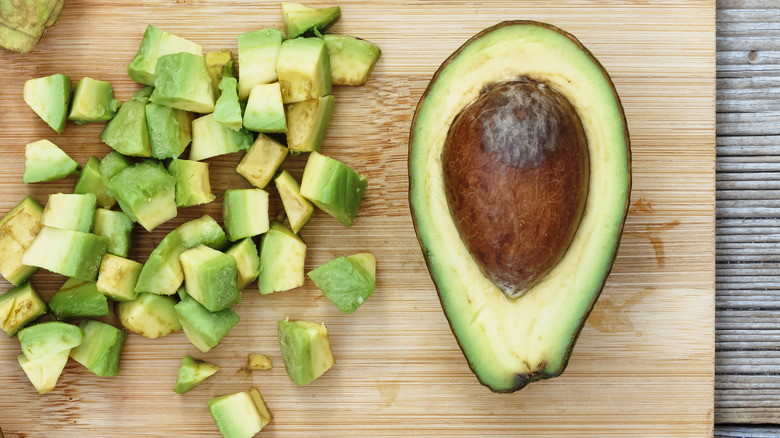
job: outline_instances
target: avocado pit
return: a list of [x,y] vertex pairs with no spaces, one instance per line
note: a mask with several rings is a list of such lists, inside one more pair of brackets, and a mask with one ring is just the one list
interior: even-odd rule
[[589,169],[588,146],[581,120],[568,100],[546,84],[525,78],[514,81],[492,84],[484,88],[478,98],[457,115],[449,129],[442,155],[444,184],[450,211],[461,238],[484,274],[511,299],[521,296],[555,267],[568,248],[580,223],[588,191]]

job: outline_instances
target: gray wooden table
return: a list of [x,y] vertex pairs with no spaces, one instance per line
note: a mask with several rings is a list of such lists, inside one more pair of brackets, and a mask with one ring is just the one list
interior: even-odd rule
[[757,437],[780,436],[780,0],[718,0],[717,5],[717,110],[716,293],[715,436],[730,437]]

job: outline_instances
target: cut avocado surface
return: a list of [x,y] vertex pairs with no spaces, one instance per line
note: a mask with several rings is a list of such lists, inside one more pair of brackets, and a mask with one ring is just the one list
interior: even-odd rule
[[33,286],[28,281],[23,284],[13,288],[0,296],[0,327],[9,337],[12,336],[28,324],[46,313],[48,309],[46,304]]
[[276,67],[278,79],[281,89],[282,97],[284,104],[308,100],[331,94],[332,89],[331,70],[329,55],[324,41],[319,38],[302,38],[286,39],[282,44],[280,49]]
[[344,163],[316,152],[312,152],[307,160],[302,179],[300,190],[301,195],[310,201],[319,208],[340,221],[347,227],[351,226],[356,216],[367,185],[367,179],[364,175],[360,175]]
[[206,361],[196,359],[190,356],[186,356],[182,358],[182,364],[179,370],[176,382],[174,386],[174,391],[178,394],[183,394],[197,386],[208,378],[215,374],[219,369],[219,367]]
[[334,365],[335,361],[332,353],[327,329],[324,325],[306,321],[298,321],[282,320],[277,322],[278,334],[278,339],[286,371],[291,380],[298,385],[307,385],[320,376]]
[[297,234],[313,215],[314,211],[313,205],[305,198],[300,194],[300,185],[294,177],[287,171],[283,170],[275,179],[275,185],[279,194],[288,220],[292,231]]
[[61,74],[57,74],[49,76],[27,80],[25,83],[23,92],[24,100],[36,114],[58,133],[62,133],[65,128],[68,109],[71,93],[71,86],[69,77]]
[[26,265],[22,262],[24,253],[31,245],[42,228],[41,219],[43,208],[33,197],[28,196],[3,216],[0,220],[0,274],[14,286],[21,286],[38,268]]
[[[469,364],[481,382],[496,392],[512,392],[531,382],[560,375],[565,368],[578,335],[605,282],[615,256],[627,210],[630,187],[630,156],[628,135],[621,104],[610,78],[595,58],[574,37],[550,25],[526,21],[501,23],[480,33],[455,52],[436,73],[416,110],[410,142],[410,201],[416,230],[446,316]],[[457,160],[447,160],[449,148],[458,147],[463,136],[449,132],[482,122],[482,118],[463,109],[483,105],[522,105],[523,98],[517,96],[532,96],[531,100],[551,102],[543,109],[508,111],[509,115],[551,112],[571,134],[575,145],[586,144],[587,198],[570,242],[549,270],[523,290],[506,292],[507,284],[492,281],[497,272],[486,269],[468,247],[459,227],[480,223],[461,217],[457,223],[451,210],[463,204],[462,191],[454,189],[462,179],[450,172]],[[515,169],[535,168],[532,152],[551,148],[540,144],[512,159],[500,142],[486,148],[460,149],[461,154],[482,159],[477,151],[492,150],[493,160],[476,162],[492,166],[502,157],[515,161]],[[499,177],[510,175],[511,170],[488,167],[494,194],[500,194]],[[539,240],[531,239],[521,245],[535,250],[529,254],[547,254]],[[507,220],[500,229],[478,234],[489,237],[512,231],[512,220]],[[578,199],[564,203],[565,208],[551,209],[548,215],[577,210]],[[578,161],[566,162],[567,172],[580,172]],[[491,200],[479,192],[470,196],[471,201]],[[497,254],[504,248],[485,248],[481,254]],[[546,226],[553,222],[543,215],[535,224]],[[510,98],[491,100],[493,90]],[[463,165],[461,175],[480,170]],[[549,187],[553,180],[538,184],[533,190]],[[523,118],[506,120],[523,127]],[[546,198],[530,206],[546,205]],[[519,173],[516,184],[526,181]],[[481,213],[496,214],[491,207]],[[581,121],[581,135],[575,120]]]
[[205,59],[201,56],[186,52],[181,52],[162,56],[158,59],[155,71],[155,77],[154,90],[149,98],[152,103],[167,106],[171,108],[199,113],[212,113],[215,107],[214,92]]
[[282,32],[271,27],[245,33],[238,36],[238,60],[240,71],[238,86],[239,97],[244,100],[248,98],[251,90],[255,85],[269,83],[277,80],[277,59],[283,39]]
[[301,35],[307,35],[314,36],[314,32],[323,32],[337,22],[340,17],[340,7],[336,6],[325,8],[312,8],[299,3],[289,2],[282,2],[281,7],[286,37],[289,39],[295,38]]
[[175,198],[176,179],[168,173],[161,163],[155,160],[146,160],[125,168],[109,179],[106,186],[117,200],[122,210],[130,217],[136,221],[148,231],[152,231],[156,227],[175,217],[177,213]]
[[116,114],[106,125],[101,134],[100,139],[110,147],[116,151],[126,156],[147,157],[151,157],[152,155],[145,109],[145,104],[135,100],[131,100],[124,103],[119,109]]
[[291,153],[296,153],[319,151],[329,123],[334,104],[334,98],[332,94],[314,99],[289,104],[284,108],[287,120],[287,140]]
[[23,183],[34,183],[52,181],[63,178],[77,171],[78,167],[78,163],[69,156],[56,145],[49,140],[43,139],[27,144],[25,148],[25,168],[23,178]]
[[381,52],[378,46],[368,41],[346,35],[327,34],[323,36],[329,53],[332,71],[332,80],[334,85],[346,85],[359,86],[365,82],[379,59]]
[[376,262],[374,256],[370,253],[360,253],[349,256],[336,258],[309,272],[308,276],[330,301],[343,313],[347,314],[352,313],[370,297],[374,291],[375,283]]
[[110,83],[106,81],[102,81],[87,77],[84,77],[76,83],[73,91],[71,104],[67,119],[74,121],[78,124],[83,124],[87,122],[99,122],[111,120],[114,116],[121,103],[119,100],[114,99],[113,89]]
[[66,230],[43,226],[33,242],[24,254],[22,263],[29,266],[37,266],[59,274],[80,279],[86,281],[95,281],[103,254],[108,250],[108,238],[78,231]]
[[81,194],[72,194],[54,193],[50,195],[41,217],[41,222],[43,226],[84,232],[87,233],[92,230],[96,207],[96,197],[93,193]]
[[149,338],[161,338],[182,329],[175,307],[176,302],[172,297],[148,293],[141,293],[133,301],[124,301],[117,304],[116,311],[122,325],[128,330],[141,336]]
[[87,282],[73,278],[69,278],[53,296],[49,301],[49,307],[53,315],[59,320],[66,321],[88,317],[97,317],[109,315],[110,311],[106,296],[99,292],[95,282]]
[[289,290],[304,285],[304,267],[307,247],[303,240],[290,229],[278,222],[273,222],[268,232],[263,236],[260,253],[259,293],[264,294]]
[[145,106],[145,110],[151,154],[156,159],[178,158],[191,141],[191,123],[194,117],[190,112],[151,103]]
[[149,25],[144,34],[140,45],[137,54],[128,66],[127,70],[128,76],[135,81],[143,84],[152,86],[155,85],[155,76],[156,66],[159,58],[165,55],[186,52],[198,55],[202,55],[202,50],[201,46],[182,38],[164,31],[154,26]]
[[119,375],[122,352],[126,341],[127,332],[105,323],[94,320],[83,320],[78,327],[85,333],[82,343],[71,350],[70,355],[75,361],[83,365],[90,371],[101,377],[114,377]]
[[259,391],[255,388],[251,388],[247,391],[212,398],[208,400],[209,410],[220,431],[225,438],[250,438],[256,435],[266,425],[273,419]]
[[91,193],[95,195],[97,200],[97,206],[103,208],[110,209],[116,204],[116,200],[108,194],[108,190],[103,180],[100,170],[100,160],[93,156],[89,158],[87,162],[81,171],[78,179],[74,188],[74,193],[79,194]]
[[192,344],[202,352],[207,352],[218,345],[224,337],[239,321],[239,316],[233,309],[227,308],[217,312],[211,312],[188,294],[184,289],[180,289],[179,294],[182,300],[174,306],[187,338]]
[[107,252],[120,257],[127,257],[129,253],[132,237],[133,221],[126,214],[121,211],[110,210],[102,208],[98,208],[95,212],[94,223],[92,233],[99,236],[104,236],[109,238],[109,246]]

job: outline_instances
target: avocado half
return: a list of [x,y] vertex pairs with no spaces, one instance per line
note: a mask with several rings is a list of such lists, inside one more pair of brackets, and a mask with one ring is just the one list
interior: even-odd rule
[[[622,105],[610,77],[595,57],[573,36],[552,25],[530,21],[508,21],[489,27],[469,40],[440,66],[418,104],[411,129],[409,157],[410,205],[417,235],[444,311],[468,363],[482,384],[497,392],[514,392],[534,381],[555,377],[563,373],[577,338],[606,281],[615,258],[628,208],[631,183],[630,142]],[[550,159],[563,149],[571,150],[569,155]],[[490,119],[509,107],[508,116]],[[538,170],[554,160],[550,172]],[[463,119],[477,123],[478,129],[466,124]]]

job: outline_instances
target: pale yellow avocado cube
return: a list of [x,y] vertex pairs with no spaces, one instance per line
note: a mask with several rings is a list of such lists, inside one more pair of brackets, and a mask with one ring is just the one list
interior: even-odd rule
[[127,259],[106,253],[103,256],[96,284],[98,290],[108,297],[117,301],[131,301],[137,298],[135,287],[143,265],[135,261]]

